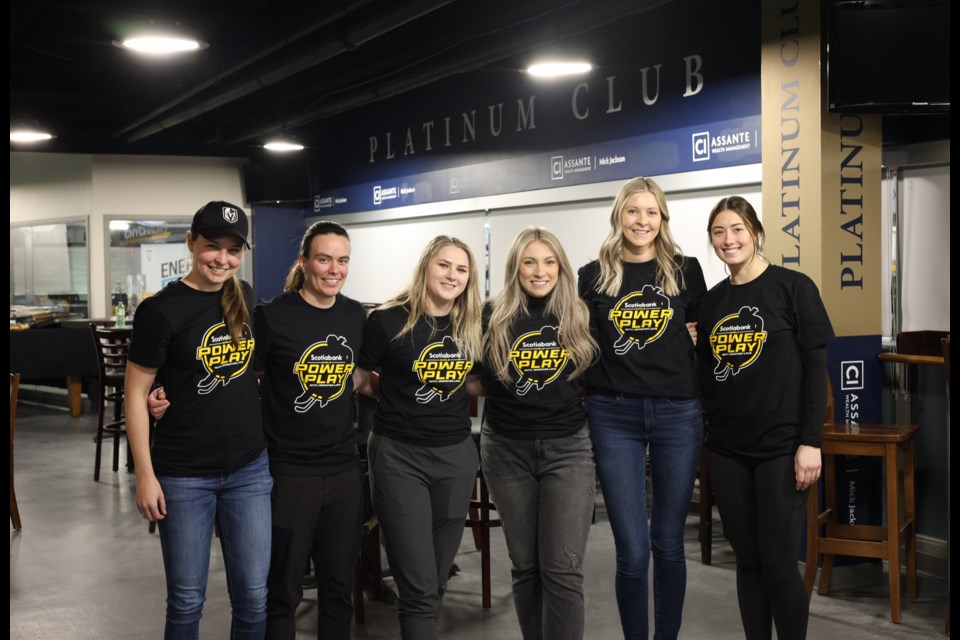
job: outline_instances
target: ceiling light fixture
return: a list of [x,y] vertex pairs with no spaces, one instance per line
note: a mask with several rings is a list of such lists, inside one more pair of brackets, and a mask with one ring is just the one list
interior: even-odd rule
[[11,130],[10,135],[10,142],[31,143],[45,141],[53,138],[54,136],[50,133],[31,130]]
[[300,151],[304,149],[303,144],[294,143],[283,141],[272,141],[265,144],[264,148],[270,151],[277,152],[285,152]]
[[585,62],[545,62],[531,65],[527,69],[527,73],[533,76],[540,77],[557,77],[567,75],[573,75],[586,73],[592,70],[592,64]]
[[207,48],[208,44],[195,40],[186,38],[163,36],[140,36],[113,42],[117,46],[133,50],[142,53],[153,55],[164,55],[183,52],[194,51]]

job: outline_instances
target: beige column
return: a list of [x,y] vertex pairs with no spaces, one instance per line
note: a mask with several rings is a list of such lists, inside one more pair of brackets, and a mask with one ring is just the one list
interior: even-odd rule
[[821,4],[818,0],[781,0],[762,3],[762,127],[763,189],[762,216],[766,234],[765,254],[772,263],[808,274],[819,287],[838,337],[881,334],[880,240],[881,236],[881,121],[879,116],[840,115],[826,112],[826,74],[823,39],[820,32]]

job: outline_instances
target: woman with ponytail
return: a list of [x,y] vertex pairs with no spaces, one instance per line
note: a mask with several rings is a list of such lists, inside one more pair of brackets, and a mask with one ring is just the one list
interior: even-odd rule
[[[219,527],[232,610],[231,638],[262,638],[265,632],[267,583],[271,541],[270,494],[272,488],[253,366],[254,340],[250,325],[251,288],[236,277],[247,244],[248,222],[245,212],[233,204],[218,201],[208,203],[195,214],[186,242],[194,263],[189,274],[141,303],[136,312],[125,382],[125,406],[128,434],[137,473],[136,507],[145,518],[158,524],[167,583],[166,638],[198,638],[209,566],[210,544],[216,522]],[[147,398],[155,381],[162,383],[170,404],[150,444]]]
[[360,303],[340,293],[349,272],[351,247],[347,231],[335,221],[320,221],[310,225],[301,239],[299,256],[288,273],[283,294],[254,308],[254,323],[256,339],[255,370],[262,373],[261,391],[263,418],[274,484],[272,499],[273,542],[267,605],[267,638],[292,640],[296,635],[296,614],[303,595],[304,568],[312,558],[317,579],[317,637],[332,640],[349,640],[351,634],[354,570],[361,540],[363,483],[354,424],[354,390],[362,386],[356,366],[366,314]]

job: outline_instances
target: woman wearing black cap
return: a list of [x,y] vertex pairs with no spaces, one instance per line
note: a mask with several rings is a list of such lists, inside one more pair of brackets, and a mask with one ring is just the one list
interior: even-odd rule
[[[209,202],[196,213],[186,243],[194,263],[188,275],[141,303],[136,313],[125,386],[127,430],[137,472],[137,507],[146,519],[158,522],[167,583],[167,608],[165,638],[196,638],[199,634],[214,523],[218,525],[232,608],[232,638],[262,638],[265,632],[267,579],[271,544],[271,478],[268,465],[256,382],[251,363],[254,350],[250,313],[252,290],[236,276],[247,244],[248,220],[242,209],[226,202]],[[171,402],[150,445],[147,398],[155,380],[162,383]]]

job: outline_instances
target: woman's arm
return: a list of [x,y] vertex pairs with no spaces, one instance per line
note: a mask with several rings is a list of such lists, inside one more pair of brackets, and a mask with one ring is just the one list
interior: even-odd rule
[[354,390],[359,393],[375,398],[379,398],[379,373],[375,372],[359,367],[355,367],[353,374],[353,380]]
[[822,441],[822,428],[826,417],[827,383],[826,367],[827,355],[826,346],[801,350],[802,383],[801,434],[800,444],[795,456],[796,489],[800,491],[816,483],[820,475],[822,463],[820,448]]
[[478,396],[487,396],[487,390],[481,375],[472,374],[468,374],[465,383],[465,389],[469,395]]
[[166,514],[166,506],[163,492],[153,470],[149,441],[150,433],[147,397],[151,391],[157,370],[144,367],[128,361],[125,377],[125,401],[124,405],[128,440],[133,455],[137,478],[136,501],[138,510],[147,520],[154,521],[163,519]]

